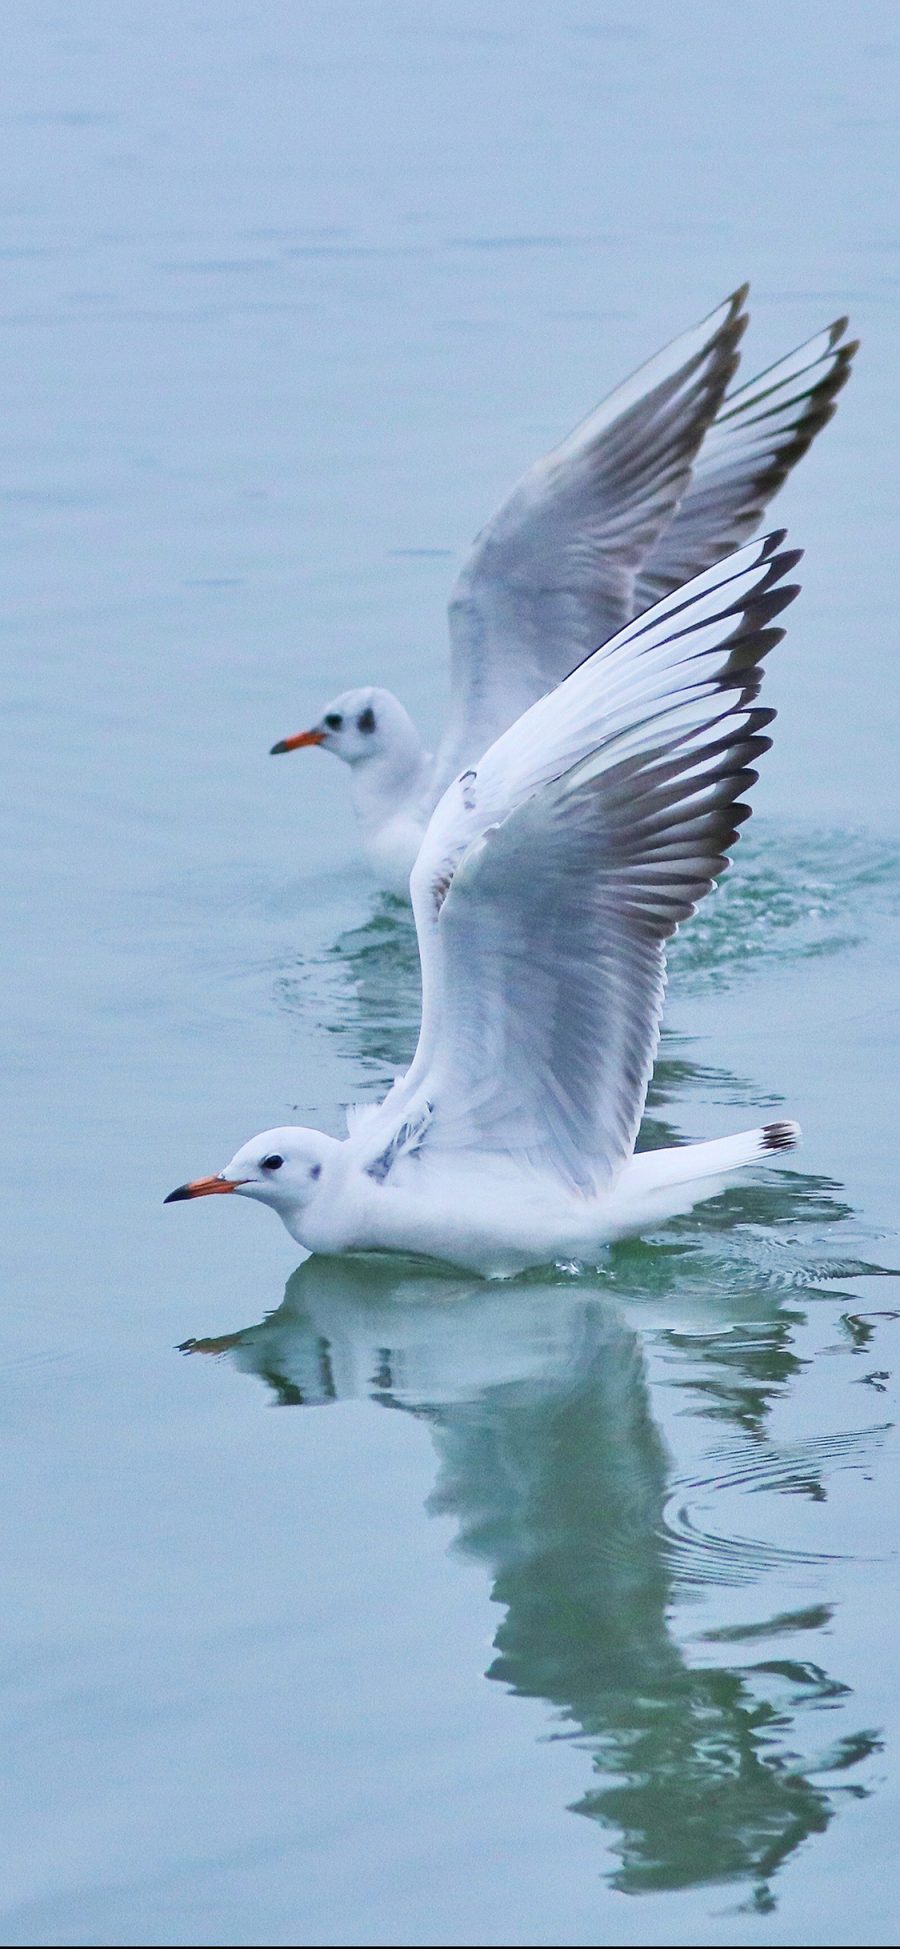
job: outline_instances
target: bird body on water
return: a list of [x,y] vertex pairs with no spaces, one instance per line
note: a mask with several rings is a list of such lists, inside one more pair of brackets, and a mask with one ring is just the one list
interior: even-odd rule
[[381,1251],[422,1254],[493,1276],[562,1260],[591,1261],[612,1240],[652,1227],[716,1192],[731,1173],[793,1146],[797,1126],[781,1121],[712,1142],[634,1154],[657,1045],[665,986],[665,944],[727,866],[774,712],[758,705],[763,659],[784,634],[773,622],[798,591],[784,579],[798,558],[776,534],[740,549],[628,625],[529,709],[449,785],[431,817],[411,880],[422,973],[422,1021],[414,1060],[380,1105],[352,1113],[345,1140],[305,1128],[273,1128],[242,1146],[221,1174],[180,1186],[168,1201],[233,1192],[272,1206],[297,1242],[315,1252]]

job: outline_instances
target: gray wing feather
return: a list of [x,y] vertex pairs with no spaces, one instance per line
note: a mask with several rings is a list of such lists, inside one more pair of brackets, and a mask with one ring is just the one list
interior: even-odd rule
[[687,488],[692,462],[737,365],[738,345],[746,323],[744,286],[704,321],[659,354],[605,401],[561,444],[526,474],[476,540],[455,586],[449,608],[451,644],[451,714],[436,760],[436,783],[441,790],[464,765],[477,760],[495,737],[634,614],[637,571]]
[[726,398],[706,436],[694,464],[691,482],[672,519],[650,548],[636,582],[636,612],[647,607],[750,537],[761,520],[766,506],[835,411],[837,395],[848,380],[858,341],[842,342],[848,321],[842,318]]
[[589,1195],[610,1183],[633,1150],[656,1050],[665,983],[665,942],[722,873],[748,808],[740,798],[752,783],[772,713],[757,705],[762,659],[783,633],[772,621],[797,592],[783,580],[798,555],[781,551],[778,534],[744,549],[623,631],[497,741],[468,787],[469,810],[454,785],[434,813],[413,877],[423,966],[423,1020],[419,1048],[404,1086],[383,1106],[389,1117],[408,1118],[427,1101],[429,1115],[420,1153],[425,1158],[464,1147],[510,1156]]

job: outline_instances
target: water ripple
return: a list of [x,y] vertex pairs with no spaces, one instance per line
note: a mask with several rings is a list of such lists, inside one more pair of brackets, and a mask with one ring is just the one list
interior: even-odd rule
[[825,1468],[857,1466],[883,1444],[893,1425],[885,1422],[863,1430],[814,1437],[778,1451],[728,1447],[708,1454],[712,1472],[678,1478],[672,1483],[663,1511],[660,1533],[672,1572],[681,1583],[743,1585],[770,1571],[790,1566],[803,1567],[850,1560],[847,1552],[801,1549],[735,1533],[724,1534],[709,1525],[706,1502],[726,1492],[806,1495],[816,1502],[825,1499],[821,1476]]
[[747,972],[748,963],[796,962],[840,953],[865,938],[874,911],[896,913],[900,907],[900,858],[895,849],[877,844],[870,835],[845,831],[770,831],[762,821],[743,836],[734,866],[711,899],[703,903],[687,928],[675,938],[671,957],[672,971],[695,987]]

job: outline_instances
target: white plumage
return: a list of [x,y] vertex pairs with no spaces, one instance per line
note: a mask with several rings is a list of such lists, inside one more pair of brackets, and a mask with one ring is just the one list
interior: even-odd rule
[[795,1142],[796,1126],[779,1123],[719,1141],[635,1155],[634,1148],[658,1042],[665,983],[665,944],[727,864],[773,713],[758,705],[762,660],[783,633],[773,622],[797,591],[785,578],[797,559],[777,534],[744,547],[627,626],[530,708],[448,787],[429,823],[411,883],[424,987],[420,1038],[410,1069],[372,1113],[355,1120],[344,1142],[304,1128],[270,1130],[241,1148],[221,1175],[178,1188],[173,1199],[234,1190],[273,1206],[295,1238],[314,1252],[383,1250],[422,1253],[485,1273],[504,1273],[561,1259],[590,1260],[606,1242],[655,1224],[710,1194],[726,1174]]
[[849,374],[855,344],[842,342],[847,320],[839,320],[748,385],[727,394],[745,325],[745,287],[638,371],[520,481],[477,538],[450,598],[451,690],[447,723],[435,754],[428,753],[406,709],[390,691],[377,686],[345,691],[329,703],[315,727],[272,748],[277,752],[318,744],[347,762],[363,848],[380,884],[403,897],[429,818],[447,785],[461,770],[477,763],[492,742],[596,648],[647,608],[752,535],[770,498],[834,410],[835,397]]

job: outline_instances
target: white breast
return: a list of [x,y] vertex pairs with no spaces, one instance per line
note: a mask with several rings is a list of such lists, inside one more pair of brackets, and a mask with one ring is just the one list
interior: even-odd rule
[[409,901],[409,879],[425,830],[427,818],[403,809],[374,828],[370,827],[363,832],[363,846],[371,869],[378,883],[383,889]]

